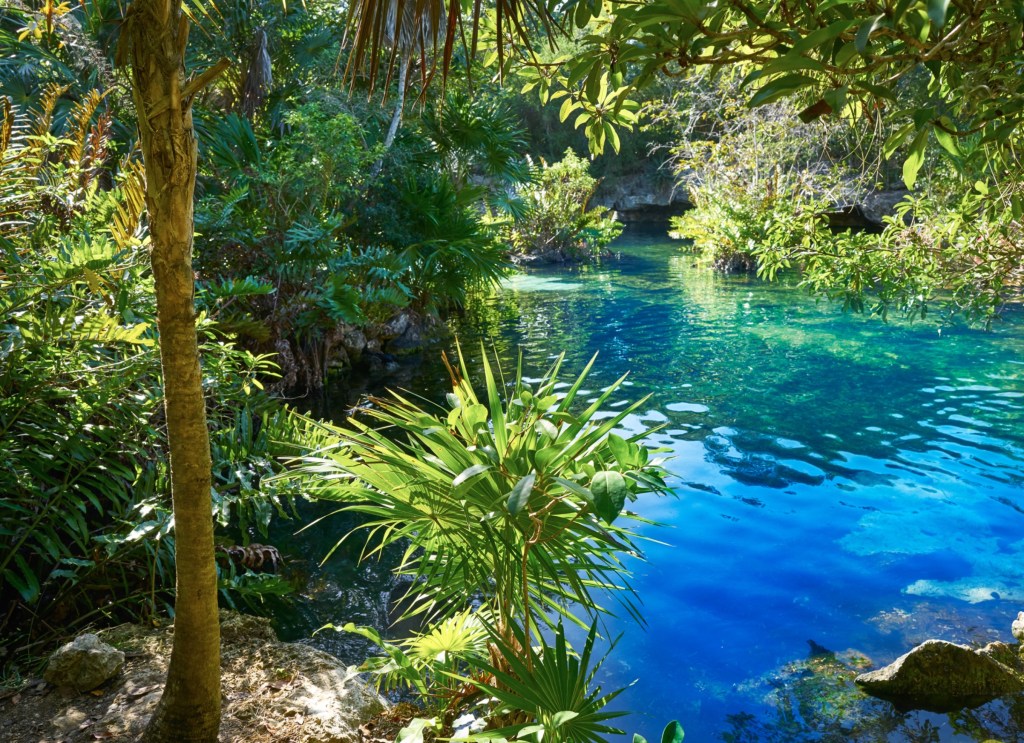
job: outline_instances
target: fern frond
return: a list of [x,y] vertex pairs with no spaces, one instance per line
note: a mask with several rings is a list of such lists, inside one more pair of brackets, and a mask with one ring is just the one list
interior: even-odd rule
[[101,102],[103,97],[97,90],[93,89],[86,94],[73,108],[69,117],[69,124],[66,136],[70,141],[67,157],[67,163],[82,166],[84,157],[87,151],[86,146],[92,120]]
[[50,133],[52,125],[53,113],[60,97],[68,90],[70,86],[50,83],[44,90],[40,98],[40,107],[35,116],[35,121],[32,133],[38,137],[42,137]]
[[145,196],[146,181],[144,167],[140,161],[126,159],[122,164],[122,178],[120,186],[122,197],[117,203],[110,230],[112,236],[119,247],[125,249],[131,244],[139,228],[142,215],[146,209]]

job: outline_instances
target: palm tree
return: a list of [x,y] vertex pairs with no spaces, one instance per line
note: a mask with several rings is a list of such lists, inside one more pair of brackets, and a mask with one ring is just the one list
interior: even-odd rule
[[[191,21],[180,0],[135,0],[126,10],[117,57],[118,65],[131,65],[132,85],[147,176],[147,199],[152,245],[152,260],[163,373],[175,527],[176,593],[174,637],[166,687],[143,738],[153,743],[214,743],[218,737],[220,710],[219,632],[211,498],[211,461],[195,321],[192,249],[194,227],[193,204],[198,155],[190,107],[196,95],[230,65],[225,59],[198,75],[186,77],[184,63]],[[453,0],[446,15],[438,0],[398,0],[385,4],[375,0],[358,0],[352,5],[353,52],[349,69],[353,75],[366,61],[371,82],[378,76],[381,53],[390,40],[401,42],[404,27],[415,29],[410,49],[440,65],[442,76],[447,74],[459,26],[461,4]],[[499,34],[505,31],[527,43],[522,14],[527,11],[548,22],[549,12],[540,0],[496,0]],[[482,6],[478,0],[473,9],[473,40]]]
[[[388,8],[385,42],[394,50],[392,57],[398,67],[397,90],[397,101],[383,146],[385,151],[391,147],[397,134],[403,114],[408,83],[408,77],[415,50],[436,46],[438,30],[446,20],[446,11],[442,0],[433,0],[433,7],[416,21],[415,7],[412,3],[392,0]],[[375,171],[379,170],[381,159],[374,166]],[[401,8],[402,15],[398,16]]]

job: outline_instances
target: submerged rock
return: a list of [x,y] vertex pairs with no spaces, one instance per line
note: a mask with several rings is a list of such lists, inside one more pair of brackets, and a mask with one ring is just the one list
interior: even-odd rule
[[1003,652],[1010,647],[999,643],[993,643],[980,650],[940,640],[927,640],[886,667],[857,676],[855,681],[865,692],[888,700],[901,709],[922,709],[937,712],[945,712],[978,706],[998,697],[1024,691],[1024,675],[1000,660],[1009,660],[1014,654]]
[[94,634],[83,634],[60,648],[50,658],[43,677],[54,686],[73,689],[79,692],[86,692],[95,689],[118,674],[124,666],[125,653],[103,642]]

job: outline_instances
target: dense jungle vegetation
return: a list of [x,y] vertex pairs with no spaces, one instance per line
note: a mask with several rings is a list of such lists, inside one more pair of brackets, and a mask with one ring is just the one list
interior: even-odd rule
[[[956,314],[991,324],[1022,282],[1022,5],[1011,0],[713,4],[688,0],[460,3],[355,1],[350,4],[154,0],[10,0],[0,13],[0,663],[13,681],[59,641],[90,625],[173,615],[181,649],[149,740],[217,740],[217,603],[259,611],[261,596],[287,593],[287,582],[234,558],[276,519],[294,518],[297,498],[329,499],[361,515],[380,543],[406,545],[402,567],[416,587],[409,613],[427,619],[423,634],[397,641],[353,625],[383,648],[368,664],[385,685],[406,685],[423,695],[426,720],[457,711],[468,683],[492,701],[485,713],[490,737],[596,742],[613,732],[610,694],[595,686],[597,621],[610,591],[624,612],[638,612],[621,559],[636,552],[627,504],[643,492],[667,492],[661,462],[639,434],[623,438],[615,427],[638,403],[604,414],[611,387],[590,405],[575,400],[588,371],[553,368],[539,382],[483,362],[481,380],[461,358],[450,362],[454,390],[441,411],[398,397],[339,428],[298,415],[280,397],[320,388],[333,367],[387,363],[410,326],[427,337],[510,270],[514,260],[600,260],[622,225],[593,200],[602,180],[672,178],[693,205],[672,226],[714,270],[751,270],[767,280],[794,270],[807,287],[859,311]],[[829,216],[895,191],[897,204],[867,229],[837,229]],[[589,630],[584,648],[568,649],[564,622]],[[668,725],[665,741],[682,740],[679,725]]]

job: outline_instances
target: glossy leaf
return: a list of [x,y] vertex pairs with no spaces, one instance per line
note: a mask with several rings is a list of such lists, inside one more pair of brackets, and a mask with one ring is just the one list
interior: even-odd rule
[[612,523],[621,512],[624,506],[628,491],[626,482],[622,475],[613,471],[601,471],[596,473],[590,485],[590,489],[594,497],[595,509],[600,517],[607,523]]
[[526,506],[533,489],[536,478],[536,474],[532,472],[516,483],[511,492],[507,502],[507,506],[510,512],[515,515],[521,512]]

